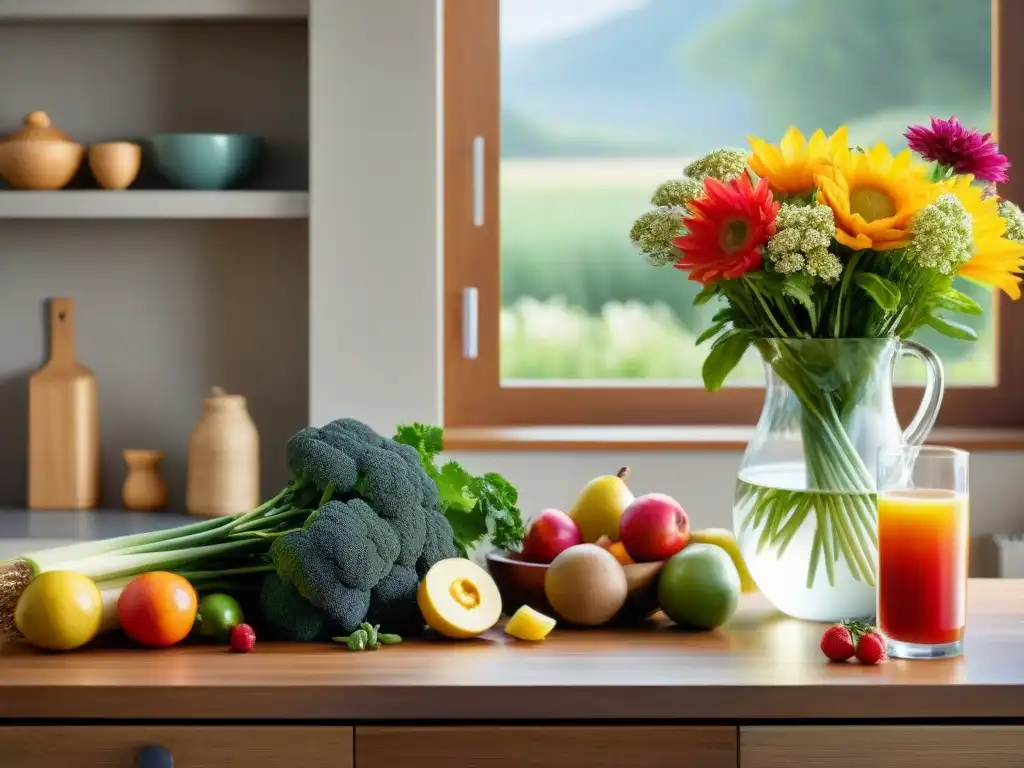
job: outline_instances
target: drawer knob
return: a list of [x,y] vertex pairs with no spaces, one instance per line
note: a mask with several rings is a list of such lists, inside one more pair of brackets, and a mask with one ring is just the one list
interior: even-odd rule
[[161,746],[148,746],[139,750],[137,758],[137,768],[173,768],[174,762],[173,757],[167,749]]

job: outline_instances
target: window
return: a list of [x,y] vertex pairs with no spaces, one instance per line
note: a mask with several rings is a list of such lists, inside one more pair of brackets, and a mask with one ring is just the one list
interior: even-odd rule
[[[699,380],[706,348],[693,345],[715,308],[690,305],[699,286],[676,271],[647,266],[628,240],[629,225],[645,209],[657,184],[680,175],[688,160],[718,146],[745,146],[748,133],[776,142],[790,122],[807,131],[846,124],[859,145],[883,140],[894,150],[906,145],[901,132],[910,124],[954,113],[973,126],[997,130],[1003,151],[1022,163],[1003,195],[1024,201],[1024,106],[1010,99],[1011,74],[1024,63],[1024,50],[1013,51],[1011,29],[1024,29],[1024,4],[984,0],[631,0],[448,0],[445,11],[445,410],[448,426],[753,424],[760,410],[762,373],[753,354],[734,372],[727,390],[708,395]],[[961,287],[994,308],[977,325],[981,340],[973,344],[921,334],[946,362],[948,391],[939,424],[947,426],[1024,426],[1024,413],[1014,393],[1024,384],[1024,345],[1014,344],[1010,325],[1024,326],[1021,309],[975,285]],[[898,409],[907,418],[920,402],[920,370],[899,368]]]

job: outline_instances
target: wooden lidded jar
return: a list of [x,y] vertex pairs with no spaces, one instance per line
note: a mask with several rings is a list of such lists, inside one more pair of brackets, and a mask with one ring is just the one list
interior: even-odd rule
[[238,395],[228,395],[221,387],[213,387],[210,396],[204,399],[202,411],[191,435],[188,456],[186,506],[190,514],[209,517],[228,515],[248,511],[260,504],[259,461],[259,442],[257,430],[248,412],[245,397]]

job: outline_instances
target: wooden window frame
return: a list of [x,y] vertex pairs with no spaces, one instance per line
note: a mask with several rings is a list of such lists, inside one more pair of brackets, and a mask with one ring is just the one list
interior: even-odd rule
[[[553,386],[501,386],[499,367],[500,289],[499,221],[500,105],[499,0],[444,0],[444,104],[444,283],[444,420],[447,427],[599,426],[706,425],[749,425],[756,422],[763,402],[763,388],[728,388],[712,394],[698,387],[557,385]],[[995,306],[997,334],[997,385],[993,387],[958,387],[947,389],[938,424],[943,427],[1024,428],[1024,309],[1001,295]],[[1001,148],[1015,163],[1013,178],[1000,194],[1024,204],[1024,101],[1018,97],[1016,73],[1024,70],[1024,46],[1017,45],[1024,27],[1024,1],[993,0],[993,93],[995,122]],[[470,286],[478,291],[478,355],[470,360],[463,354],[463,295]],[[481,227],[474,222],[474,139],[484,138],[484,219]],[[901,419],[910,419],[922,399],[920,387],[899,387],[894,394]]]

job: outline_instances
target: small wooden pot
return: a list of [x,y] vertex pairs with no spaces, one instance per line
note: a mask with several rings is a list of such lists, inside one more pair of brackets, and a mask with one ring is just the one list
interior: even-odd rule
[[13,189],[26,190],[52,190],[61,189],[69,183],[79,168],[85,155],[85,148],[64,132],[52,126],[49,118],[45,112],[35,111],[25,117],[23,127],[0,142],[0,175]]
[[129,469],[123,488],[123,500],[125,508],[134,511],[151,511],[161,509],[167,505],[167,487],[160,473],[160,465],[164,457],[164,452],[159,450],[126,449],[122,452]]
[[88,151],[89,167],[101,188],[112,190],[124,190],[135,180],[140,170],[142,151],[138,144],[127,142],[109,142],[92,145]]

